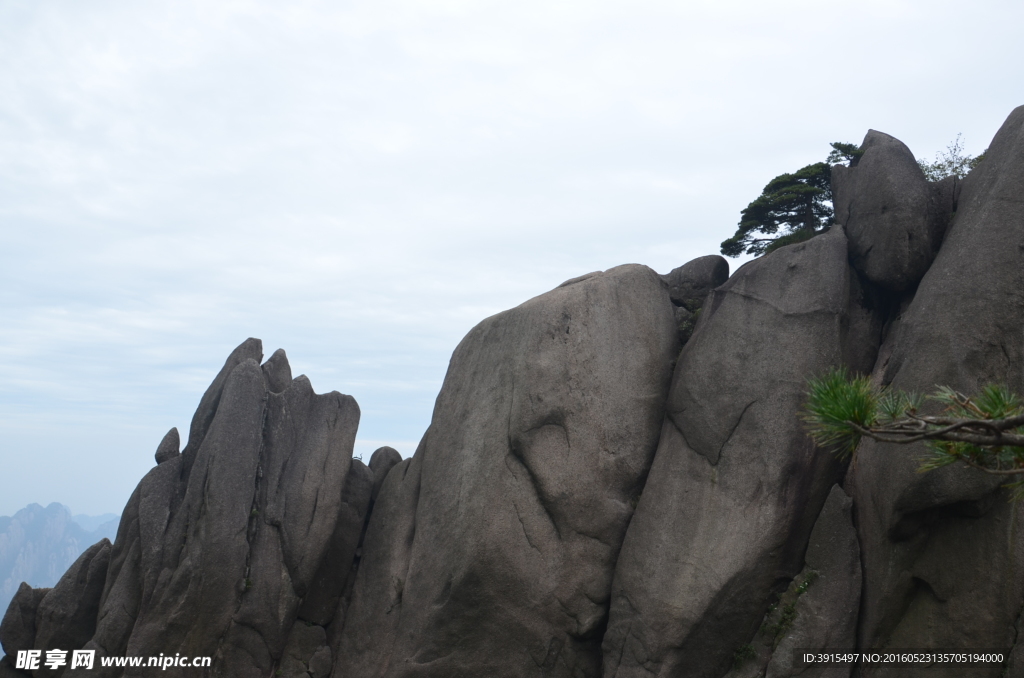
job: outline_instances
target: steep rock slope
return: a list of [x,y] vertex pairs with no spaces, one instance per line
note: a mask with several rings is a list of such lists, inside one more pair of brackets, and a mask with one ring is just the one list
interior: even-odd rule
[[414,457],[395,466],[381,489],[366,538],[365,551],[333,674],[335,678],[421,676],[593,676],[599,672],[601,644],[614,562],[656,446],[673,361],[679,346],[673,310],[666,286],[654,272],[642,266],[625,266],[579,279],[485,321],[472,330],[455,351],[428,430]]
[[[958,465],[923,474],[917,473],[916,451],[867,441],[861,445],[847,486],[854,496],[865,569],[860,645],[867,648],[897,647],[1008,648],[1015,642],[1014,625],[1024,603],[1024,542],[1020,530],[1022,505],[1006,502],[1006,492],[997,489],[1002,480]],[[940,383],[971,394],[987,383],[1002,382],[1018,393],[1024,391],[1024,176],[1024,106],[1012,113],[995,137],[983,162],[966,179],[949,235],[891,337],[892,348],[874,369],[877,380],[897,388],[927,392]],[[949,667],[930,671],[929,676],[999,675],[1002,667]],[[861,675],[913,675],[896,667],[881,667]]]
[[806,436],[797,417],[808,377],[843,363],[862,370],[870,367],[881,329],[881,317],[865,306],[857,278],[847,262],[847,240],[840,227],[827,234],[780,250],[745,265],[724,285],[716,289],[693,336],[678,360],[655,461],[616,566],[611,614],[604,642],[605,677],[677,676],[716,678],[727,672],[735,650],[753,637],[773,594],[800,571],[809,533],[828,493],[843,469],[832,457],[820,454]]

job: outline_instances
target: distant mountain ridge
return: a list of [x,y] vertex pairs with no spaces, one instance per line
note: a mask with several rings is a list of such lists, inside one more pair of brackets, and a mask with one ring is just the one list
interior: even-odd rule
[[52,587],[85,549],[104,538],[114,541],[120,518],[117,514],[106,514],[101,516],[73,515],[68,507],[55,502],[45,507],[34,503],[10,516],[0,516],[0,610],[5,610],[22,581],[36,588]]

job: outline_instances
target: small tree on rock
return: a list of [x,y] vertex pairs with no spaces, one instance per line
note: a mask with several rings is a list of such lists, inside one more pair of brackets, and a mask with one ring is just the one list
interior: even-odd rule
[[930,163],[921,159],[917,161],[922,170],[929,181],[936,182],[950,176],[955,176],[961,180],[983,160],[985,152],[977,156],[964,155],[964,148],[961,138],[962,134],[958,134],[955,140],[948,145],[946,151],[936,153],[935,161]]
[[762,255],[779,247],[808,239],[827,230],[833,222],[834,214],[832,203],[831,165],[845,162],[854,165],[862,153],[855,144],[837,142],[830,145],[833,149],[826,161],[808,165],[792,173],[779,175],[766,185],[761,195],[741,211],[741,220],[735,235],[722,243],[721,253],[734,258],[744,253]]

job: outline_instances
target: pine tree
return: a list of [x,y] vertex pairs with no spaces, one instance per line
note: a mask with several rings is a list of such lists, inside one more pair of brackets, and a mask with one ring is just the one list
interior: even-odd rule
[[830,145],[833,149],[826,161],[808,165],[795,172],[779,175],[766,185],[761,195],[741,211],[741,219],[737,232],[720,246],[723,255],[735,257],[745,253],[759,255],[767,253],[779,247],[808,239],[827,230],[833,222],[834,215],[832,203],[831,165],[846,162],[854,165],[862,153],[855,144],[837,142]]

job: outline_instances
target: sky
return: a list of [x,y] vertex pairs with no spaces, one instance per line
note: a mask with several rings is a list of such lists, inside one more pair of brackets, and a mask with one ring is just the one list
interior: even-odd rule
[[156,445],[172,425],[185,433],[198,400],[232,349],[250,335],[263,339],[265,355],[284,347],[296,374],[305,373],[319,393],[335,390],[354,395],[363,411],[355,453],[366,458],[378,446],[391,445],[408,457],[425,430],[453,348],[474,324],[586,272],[639,262],[662,273],[717,249],[735,230],[739,213],[775,175],[825,159],[832,141],[859,142],[870,127],[891,134],[928,160],[961,133],[968,153],[979,154],[1011,110],[1024,102],[1023,2],[851,1],[522,0],[218,1],[0,0],[0,515],[56,500],[83,514],[118,513],[153,462]]

